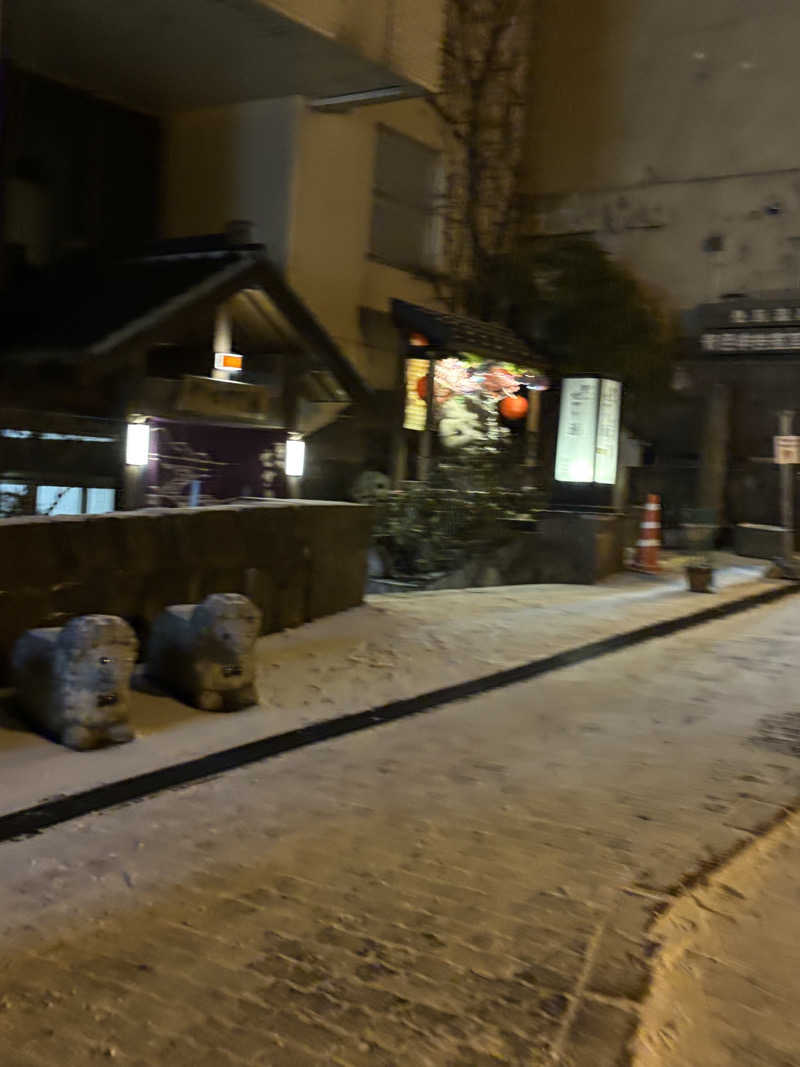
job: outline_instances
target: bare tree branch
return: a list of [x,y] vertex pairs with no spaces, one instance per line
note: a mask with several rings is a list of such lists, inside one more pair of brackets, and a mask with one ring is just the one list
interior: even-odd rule
[[525,132],[528,59],[530,51],[535,0],[449,0],[443,54],[443,91],[428,101],[441,123],[446,142],[447,192],[441,211],[445,240],[446,276],[451,287],[450,305],[461,305],[474,280],[488,270],[492,261],[509,249],[516,238],[522,213],[520,189],[525,159]]

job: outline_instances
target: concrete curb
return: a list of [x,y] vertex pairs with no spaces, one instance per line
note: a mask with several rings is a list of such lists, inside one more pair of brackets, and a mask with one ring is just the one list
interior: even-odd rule
[[0,817],[0,843],[34,835],[59,824],[168,790],[195,783],[226,772],[309,746],[434,710],[440,707],[594,659],[768,604],[800,592],[800,583],[785,582],[773,588],[732,600],[680,617],[650,624],[475,679],[459,683],[403,700],[393,701],[378,707],[316,723],[70,795],[59,797]]

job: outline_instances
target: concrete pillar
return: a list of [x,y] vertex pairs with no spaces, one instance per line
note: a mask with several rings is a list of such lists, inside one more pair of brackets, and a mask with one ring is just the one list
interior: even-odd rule
[[696,507],[713,511],[717,524],[721,524],[725,517],[725,491],[727,471],[727,456],[729,439],[731,398],[729,386],[722,383],[714,383],[707,398],[697,488]]
[[[223,304],[216,309],[213,345],[215,353],[230,353],[232,349],[232,329],[230,312],[227,306]],[[219,370],[212,366],[211,375],[214,379],[226,381],[230,379],[230,374],[225,370]]]

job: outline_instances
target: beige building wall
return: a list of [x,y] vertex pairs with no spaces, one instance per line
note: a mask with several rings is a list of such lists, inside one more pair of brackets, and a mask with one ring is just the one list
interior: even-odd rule
[[528,177],[537,233],[591,233],[651,283],[664,290],[683,308],[729,292],[798,286],[800,277],[800,140],[796,135],[796,102],[800,92],[796,47],[800,34],[800,6],[793,0],[595,0],[543,0],[532,66]]
[[389,67],[400,75],[430,91],[438,88],[440,71],[439,50],[443,32],[445,0],[260,0],[267,6],[335,40],[373,61]]
[[298,97],[250,102],[229,107],[201,110],[172,117],[164,122],[162,225],[165,237],[173,237],[222,232],[227,222],[237,218],[251,220],[257,240],[265,244],[272,259],[284,268],[287,262],[291,203],[300,119],[304,103]]
[[370,344],[361,327],[361,308],[388,313],[392,297],[429,304],[435,300],[430,281],[374,260],[369,256],[375,150],[379,127],[384,125],[437,149],[440,144],[439,122],[424,100],[408,100],[338,113],[314,112],[301,98],[255,102],[224,109],[211,109],[178,116],[165,123],[165,160],[162,205],[164,235],[174,237],[221,231],[230,219],[249,219],[254,225],[254,237],[265,244],[272,259],[285,270],[289,281],[367,380],[378,390],[396,386],[397,348]]
[[392,388],[396,383],[396,351],[369,346],[360,326],[361,307],[388,313],[392,297],[428,304],[435,298],[430,283],[405,271],[378,262],[369,256],[375,150],[379,126],[384,125],[433,147],[439,147],[438,123],[430,108],[422,101],[411,100],[367,108],[340,115],[305,112],[302,119],[294,187],[288,278],[374,388]]

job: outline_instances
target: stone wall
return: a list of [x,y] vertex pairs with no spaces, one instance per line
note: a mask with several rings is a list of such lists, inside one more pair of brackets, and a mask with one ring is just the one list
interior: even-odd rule
[[[547,583],[593,584],[621,570],[628,531],[623,515],[566,513],[554,511],[542,513],[532,529],[520,529],[509,533],[506,541],[476,556],[459,569],[435,578],[421,578],[407,586],[435,590]],[[371,579],[367,590],[373,593],[395,593],[401,583],[385,579]]]
[[157,614],[168,604],[195,602],[214,592],[239,592],[251,596],[263,613],[263,633],[273,632],[360,604],[365,586],[367,548],[373,520],[371,509],[355,505],[318,502],[272,501],[261,504],[192,509],[155,509],[98,516],[21,518],[0,521],[0,682],[8,679],[8,654],[15,639],[30,627],[62,624],[71,617],[86,613],[116,613],[131,622],[142,641]]

